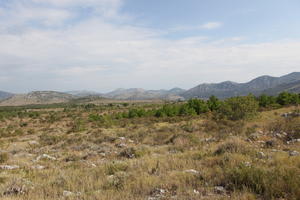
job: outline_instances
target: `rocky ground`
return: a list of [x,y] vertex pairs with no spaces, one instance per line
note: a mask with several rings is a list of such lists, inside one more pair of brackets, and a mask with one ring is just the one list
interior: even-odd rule
[[181,200],[208,199],[300,199],[300,142],[299,135],[300,117],[292,114],[297,108],[291,107],[274,110],[261,112],[255,119],[247,121],[214,121],[210,114],[194,117],[180,117],[160,119],[151,118],[123,119],[117,122],[97,122],[89,120],[89,114],[96,112],[100,113],[105,111],[88,110],[83,108],[44,110],[22,110],[14,115],[2,116],[0,123],[0,196],[3,200],[21,199],[39,200],[44,199],[112,199],[130,200],[139,199],[152,200],[175,199]]

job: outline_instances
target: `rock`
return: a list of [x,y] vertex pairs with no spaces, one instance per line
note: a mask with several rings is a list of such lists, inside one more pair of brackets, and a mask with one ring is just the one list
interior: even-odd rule
[[258,152],[259,159],[260,158],[265,158],[266,156],[264,152]]
[[222,186],[216,186],[215,185],[214,190],[217,194],[225,194],[226,193],[226,189]]
[[116,144],[116,147],[120,148],[124,148],[128,146],[124,143],[119,143],[121,144]]
[[135,152],[137,151],[133,148],[128,148],[126,149],[121,152],[120,153],[119,155],[123,157],[130,158],[134,158],[135,156]]
[[247,167],[251,167],[251,163],[249,162],[244,162],[244,165]]
[[45,166],[40,165],[36,165],[31,167],[33,169],[41,170],[45,169]]
[[165,198],[165,196],[168,191],[164,189],[158,188],[154,189],[154,190],[150,192],[151,197],[148,198],[148,200],[158,200],[164,198]]
[[134,143],[134,141],[130,139],[127,141],[130,143]]
[[194,194],[200,195],[199,194],[201,193],[197,190],[195,189],[193,190]]
[[106,153],[102,152],[99,154],[103,157],[106,157]]
[[258,133],[253,133],[249,135],[249,139],[253,140],[257,140],[259,138],[260,134]]
[[63,196],[66,197],[79,196],[82,194],[79,192],[75,193],[70,191],[64,190],[63,192]]
[[299,154],[299,152],[297,151],[290,151],[289,154],[289,156],[298,156]]
[[56,158],[52,156],[45,154],[41,154],[43,155],[38,156],[35,161],[38,161],[42,159],[55,160],[56,160]]
[[17,165],[2,165],[1,164],[0,169],[7,170],[11,170],[17,169],[21,168]]
[[183,172],[195,174],[199,174],[200,172],[196,170],[192,169],[188,169],[190,170],[186,170]]
[[39,142],[38,142],[34,140],[33,141],[29,141],[28,144],[31,145],[39,145]]
[[124,137],[119,137],[120,140],[126,140],[126,138]]
[[15,183],[13,183],[13,184],[9,186],[3,194],[7,196],[10,195],[21,195],[26,193],[27,191],[27,189],[25,185],[19,185]]

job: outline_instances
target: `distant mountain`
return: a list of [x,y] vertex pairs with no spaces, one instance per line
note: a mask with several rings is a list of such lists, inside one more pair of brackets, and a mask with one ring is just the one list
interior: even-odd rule
[[11,93],[6,92],[2,91],[0,91],[0,100],[2,100],[10,97],[14,95]]
[[194,98],[209,98],[212,94],[220,98],[226,98],[234,96],[239,96],[246,95],[250,93],[257,95],[264,93],[271,94],[276,94],[284,90],[292,91],[294,92],[298,91],[297,86],[297,81],[300,81],[300,72],[295,72],[290,74],[279,77],[263,76],[254,79],[249,82],[245,83],[237,83],[229,81],[224,82],[220,83],[208,84],[201,84],[181,94],[185,99]]
[[83,90],[78,90],[74,91],[68,91],[64,93],[70,94],[76,97],[81,97],[96,96],[100,96],[103,94],[99,93],[93,91]]
[[118,89],[113,91],[105,94],[101,96],[108,98],[123,100],[150,100],[159,99],[172,100],[181,99],[182,97],[178,95],[182,93],[186,90],[184,90],[179,88],[174,88],[170,90],[145,90],[141,88],[137,88],[125,89],[120,88]]
[[21,105],[40,104],[45,104],[60,103],[67,102],[75,98],[73,97],[75,96],[66,93],[51,91],[34,91],[36,92],[31,92],[27,94],[18,94],[10,97],[10,98],[0,101],[0,106],[16,106]]
[[269,89],[266,90],[262,92],[262,93],[270,95],[278,95],[280,92],[285,91],[291,92],[294,93],[300,93],[300,80],[298,81],[297,81],[290,83],[281,84],[273,88]]

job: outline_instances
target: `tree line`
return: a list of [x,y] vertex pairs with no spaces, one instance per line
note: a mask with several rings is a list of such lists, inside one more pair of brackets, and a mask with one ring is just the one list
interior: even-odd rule
[[[184,103],[171,103],[163,105],[161,108],[157,109],[132,108],[127,111],[113,114],[112,118],[118,119],[127,118],[150,117],[156,117],[160,118],[165,117],[188,116],[194,116],[199,115],[210,112],[214,113],[216,117],[221,118],[225,118],[231,120],[238,120],[247,119],[252,117],[256,115],[259,109],[275,108],[279,108],[283,106],[292,105],[300,105],[300,94],[291,93],[287,92],[283,92],[276,96],[263,95],[256,97],[253,95],[233,97],[223,100],[221,100],[214,96],[211,96],[208,100],[198,99],[191,99]],[[91,119],[95,120],[101,120],[101,116],[90,116]]]

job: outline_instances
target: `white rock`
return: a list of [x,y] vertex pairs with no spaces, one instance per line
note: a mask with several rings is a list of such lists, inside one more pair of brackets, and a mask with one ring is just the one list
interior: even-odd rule
[[9,170],[19,169],[20,167],[17,165],[2,165],[1,164],[0,169]]
[[29,141],[28,144],[31,145],[39,145],[39,142],[38,142],[34,140],[33,141]]
[[183,172],[195,174],[199,174],[200,172],[196,170],[192,169],[188,169],[190,170],[186,170]]
[[197,195],[201,193],[197,190],[195,189],[193,190],[194,194],[198,194]]
[[39,156],[36,158],[36,161],[38,161],[42,159],[55,160],[56,160],[56,158],[52,156],[45,154],[43,154]]
[[42,170],[45,169],[45,166],[39,165],[34,165],[36,166],[32,166],[32,169]]
[[227,192],[226,191],[224,187],[222,186],[215,186],[214,188],[215,192],[219,194],[223,194]]
[[299,152],[297,151],[290,151],[289,154],[291,156],[298,156],[299,154]]

